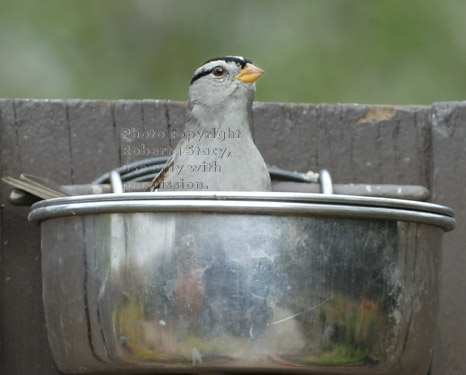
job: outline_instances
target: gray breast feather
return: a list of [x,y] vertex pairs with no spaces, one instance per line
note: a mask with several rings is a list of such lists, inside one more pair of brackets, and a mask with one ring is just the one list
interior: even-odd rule
[[270,177],[265,162],[253,142],[249,133],[222,140],[215,138],[194,139],[188,140],[184,139],[179,142],[166,166],[154,180],[151,190],[213,190],[222,191],[231,190],[262,191],[271,189]]

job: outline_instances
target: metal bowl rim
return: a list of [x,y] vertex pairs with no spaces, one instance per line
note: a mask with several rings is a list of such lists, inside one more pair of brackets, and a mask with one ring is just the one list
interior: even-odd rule
[[287,216],[291,215],[300,216],[341,218],[404,221],[437,226],[446,231],[454,229],[456,223],[454,218],[436,213],[395,208],[334,204],[304,203],[300,202],[245,200],[240,201],[226,200],[189,200],[185,199],[173,200],[154,200],[88,201],[66,203],[34,208],[29,215],[29,221],[39,221],[68,216],[74,216],[108,214],[143,213],[164,213],[169,212],[181,213],[185,212],[207,214],[211,213],[226,214],[271,215]]
[[429,212],[454,217],[454,211],[448,207],[431,203],[399,199],[333,194],[299,193],[289,192],[251,192],[229,191],[211,191],[207,192],[199,191],[182,191],[172,192],[165,191],[161,192],[143,192],[116,194],[112,193],[102,194],[81,195],[49,199],[38,202],[32,205],[32,210],[40,208],[73,203],[112,201],[119,202],[123,201],[126,202],[142,200],[146,201],[159,200],[192,200],[199,201],[206,200],[213,201],[249,201],[290,202],[328,204],[334,204],[375,207],[379,207]]

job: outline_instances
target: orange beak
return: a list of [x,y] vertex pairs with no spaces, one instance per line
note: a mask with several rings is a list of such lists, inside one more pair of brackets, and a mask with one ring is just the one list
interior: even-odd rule
[[240,72],[240,74],[236,77],[235,78],[240,80],[244,82],[254,82],[263,75],[264,71],[261,69],[257,67],[252,64],[248,63]]

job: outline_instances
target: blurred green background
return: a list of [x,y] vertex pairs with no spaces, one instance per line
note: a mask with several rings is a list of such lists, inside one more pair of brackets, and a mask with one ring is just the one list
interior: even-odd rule
[[1,0],[0,8],[0,97],[37,98],[133,99],[148,98],[186,100],[189,81],[194,70],[208,58],[230,54],[250,57],[267,72],[258,83],[257,100],[262,101],[330,103],[341,102],[400,104],[429,104],[436,101],[466,100],[466,0],[325,0],[314,1],[296,0],[70,0]]

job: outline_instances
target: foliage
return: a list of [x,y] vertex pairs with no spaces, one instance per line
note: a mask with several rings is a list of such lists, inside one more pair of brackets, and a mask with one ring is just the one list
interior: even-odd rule
[[466,98],[466,3],[459,0],[414,0],[410,1],[330,0],[311,1],[301,0],[132,0],[82,0],[78,1],[46,0],[4,0],[0,6],[0,97],[137,99],[146,98],[185,100],[190,77],[195,68],[210,57],[228,54],[241,54],[251,58],[267,72],[259,82],[257,99],[262,101],[329,102],[353,102],[399,104],[429,104],[435,101],[460,100]]

